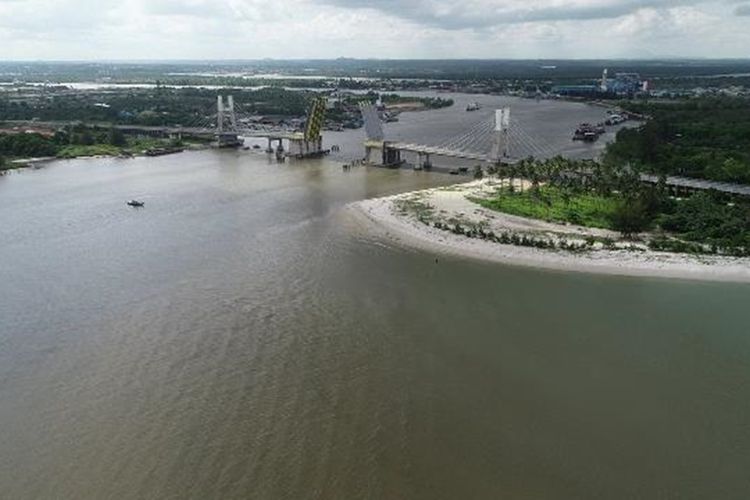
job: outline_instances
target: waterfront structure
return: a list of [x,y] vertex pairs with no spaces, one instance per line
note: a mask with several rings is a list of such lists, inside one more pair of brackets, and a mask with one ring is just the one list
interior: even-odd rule
[[563,96],[596,98],[600,97],[631,96],[643,92],[648,92],[648,82],[642,79],[641,75],[637,73],[617,72],[613,78],[609,78],[609,69],[604,69],[602,73],[602,77],[597,81],[590,83],[570,85],[560,85],[552,88],[552,93]]
[[[365,105],[362,109],[367,137],[365,144],[365,162],[372,164],[376,163],[385,166],[396,166],[403,163],[402,152],[417,153],[418,159],[415,169],[431,168],[432,164],[432,156],[438,156],[491,163],[514,162],[509,153],[512,131],[509,107],[498,109],[489,120],[480,121],[460,135],[435,145],[421,144],[386,140],[380,120],[374,107]],[[375,161],[374,151],[380,151],[380,162]]]
[[224,97],[220,95],[217,98],[217,123],[216,138],[218,147],[240,147],[245,142],[240,137],[238,133],[237,120],[234,105],[234,100],[232,95],[228,96],[225,103]]

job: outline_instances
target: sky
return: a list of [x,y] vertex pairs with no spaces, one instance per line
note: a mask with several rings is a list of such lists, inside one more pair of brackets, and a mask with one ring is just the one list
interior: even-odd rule
[[0,60],[124,60],[213,59],[400,58],[625,58],[704,57],[750,58],[750,0],[313,0],[0,0]]

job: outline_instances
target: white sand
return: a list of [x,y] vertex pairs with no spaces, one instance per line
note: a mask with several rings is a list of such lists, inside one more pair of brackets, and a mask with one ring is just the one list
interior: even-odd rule
[[403,215],[397,208],[398,200],[419,200],[432,206],[443,220],[456,217],[471,223],[483,222],[488,229],[498,234],[509,232],[547,239],[564,239],[568,241],[584,241],[587,235],[617,239],[619,235],[610,231],[558,224],[508,215],[488,210],[468,200],[467,195],[477,196],[494,189],[493,182],[485,180],[444,188],[438,188],[359,202],[349,205],[346,212],[358,228],[380,237],[412,248],[508,264],[560,270],[638,276],[649,276],[718,281],[750,282],[750,259],[718,256],[699,256],[661,252],[605,249],[598,244],[594,250],[582,252],[572,252],[561,250],[545,250],[498,243],[459,235],[427,225],[419,221],[414,214]]

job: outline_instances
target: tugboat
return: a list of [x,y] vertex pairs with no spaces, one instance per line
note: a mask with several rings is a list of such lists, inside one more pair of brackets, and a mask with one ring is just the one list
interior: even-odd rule
[[136,208],[140,208],[145,206],[145,202],[136,200],[129,200],[127,203],[128,206]]

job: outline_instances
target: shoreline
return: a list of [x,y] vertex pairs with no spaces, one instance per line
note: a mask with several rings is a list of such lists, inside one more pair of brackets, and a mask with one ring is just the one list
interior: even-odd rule
[[650,277],[721,282],[750,283],[750,259],[724,256],[683,254],[655,251],[646,249],[604,248],[600,245],[584,251],[573,251],[558,249],[540,249],[473,238],[427,225],[415,213],[406,213],[397,206],[406,200],[425,199],[434,204],[443,217],[459,217],[477,220],[490,217],[493,230],[550,236],[570,241],[594,235],[605,238],[613,235],[611,231],[564,225],[519,217],[487,210],[465,199],[465,194],[482,186],[486,181],[475,181],[443,188],[436,188],[356,202],[348,205],[344,210],[355,230],[363,231],[380,239],[405,247],[459,257],[508,265],[558,271],[638,277]]
[[94,159],[109,158],[128,160],[127,159],[154,157],[179,154],[210,149],[209,147],[201,147],[189,145],[178,151],[152,156],[145,153],[147,152],[132,153],[127,155],[122,152],[118,154],[85,154],[61,157],[57,156],[27,158],[15,159],[8,162],[4,167],[0,167],[0,173],[19,171],[27,169],[32,169],[45,164],[57,161]]

